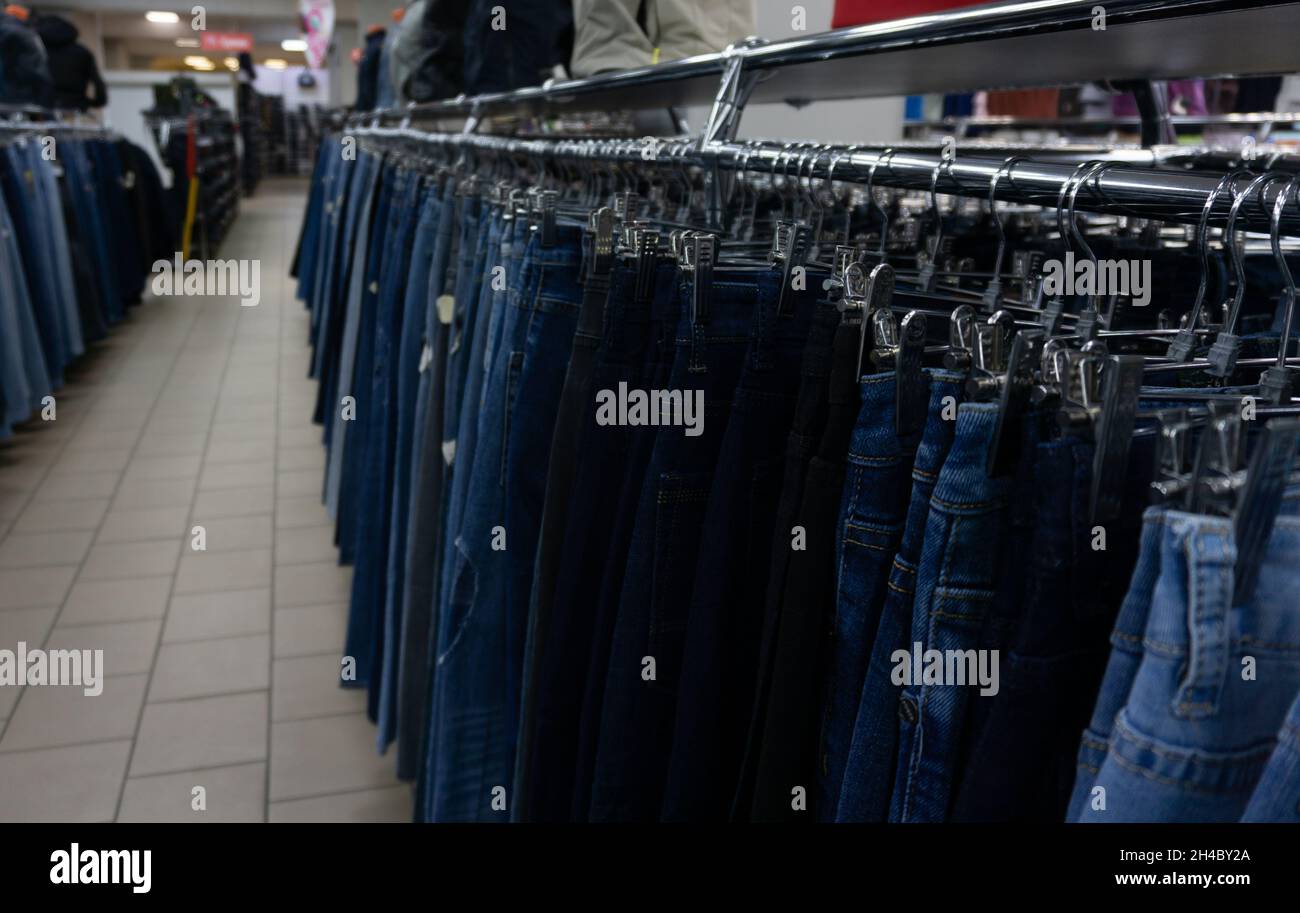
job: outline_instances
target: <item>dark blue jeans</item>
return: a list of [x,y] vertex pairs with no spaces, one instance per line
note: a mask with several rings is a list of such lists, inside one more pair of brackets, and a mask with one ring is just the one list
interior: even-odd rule
[[[804,348],[824,276],[808,276],[808,291],[790,295],[786,314],[779,312],[780,275],[775,272],[758,277],[759,293],[743,367],[721,443],[718,464],[705,510],[687,623],[671,753],[661,816],[663,820],[725,820],[730,812],[739,777],[757,672],[763,617],[755,608],[765,602],[767,577],[756,572],[769,557],[784,467],[785,446],[794,415]],[[790,536],[789,526],[778,534]]]
[[394,341],[393,359],[394,377],[390,384],[390,393],[395,388],[395,434],[394,441],[383,611],[383,644],[380,686],[378,742],[382,751],[396,736],[400,646],[407,551],[406,547],[412,452],[417,392],[421,377],[419,367],[425,336],[425,321],[428,309],[429,278],[441,209],[437,191],[426,187],[423,193],[413,239],[400,322],[400,334]]
[[[688,437],[681,426],[658,427],[636,515],[609,656],[589,814],[592,821],[653,821],[659,818],[671,739],[687,616],[705,510],[735,390],[741,371],[760,289],[752,277],[718,270],[710,294],[708,325],[693,328],[688,310],[679,320],[676,333],[677,349],[667,388],[673,390],[703,392],[704,433]],[[643,660],[653,656],[653,676]]]
[[[516,780],[531,782],[516,813],[524,821],[561,821],[586,817],[614,612],[601,614],[602,575],[617,572],[621,584],[629,532],[618,527],[621,500],[634,484],[638,496],[654,436],[650,426],[614,427],[596,424],[594,395],[584,403],[573,489],[552,598],[553,614],[534,642],[538,687],[532,711],[533,746],[516,771]],[[621,264],[615,264],[591,388],[615,390],[621,382],[641,389],[663,384],[675,350],[672,337],[678,308],[676,267],[660,265],[647,297],[635,296],[635,272]],[[584,713],[592,723],[583,727]]]

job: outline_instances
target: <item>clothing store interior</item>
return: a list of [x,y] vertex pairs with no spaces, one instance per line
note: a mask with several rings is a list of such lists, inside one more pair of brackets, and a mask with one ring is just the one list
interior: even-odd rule
[[782,823],[1300,823],[1300,363],[1296,278],[1300,265],[1300,2],[845,0],[286,0],[31,0],[0,13],[0,822]]

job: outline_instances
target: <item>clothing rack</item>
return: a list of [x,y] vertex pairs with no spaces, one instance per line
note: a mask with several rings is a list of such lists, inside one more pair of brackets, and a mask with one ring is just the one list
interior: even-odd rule
[[[754,172],[795,177],[848,182],[988,198],[994,177],[999,176],[992,196],[1001,201],[1055,207],[1064,187],[1077,176],[1077,165],[1026,158],[1008,164],[1008,159],[967,156],[959,152],[950,160],[938,152],[884,150],[869,152],[858,147],[755,141],[716,143],[701,148],[688,141],[619,139],[585,140],[524,139],[468,133],[429,133],[410,128],[367,127],[351,131],[353,135],[374,140],[425,143],[455,150],[539,159],[636,164],[649,161],[679,167]],[[1137,167],[1119,160],[1078,188],[1074,206],[1077,211],[1155,219],[1185,224],[1198,224],[1204,206],[1217,189],[1222,174]],[[1241,206],[1236,225],[1239,230],[1269,232],[1272,205],[1285,182],[1279,181],[1263,186],[1256,206]],[[1231,193],[1219,193],[1211,208],[1210,219],[1226,219],[1233,204]],[[1282,235],[1300,235],[1300,213],[1295,207],[1284,213],[1280,225]]]

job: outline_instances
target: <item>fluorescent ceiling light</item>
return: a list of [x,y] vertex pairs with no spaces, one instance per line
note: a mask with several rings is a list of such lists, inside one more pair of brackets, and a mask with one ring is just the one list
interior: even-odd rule
[[281,42],[282,50],[290,52],[305,52],[307,49],[307,42],[302,39],[286,39]]
[[233,57],[226,57],[223,62],[227,68],[233,71],[239,69],[239,62],[237,58]]
[[276,59],[268,59],[263,63],[268,69],[282,70],[287,68],[287,62],[282,59]]
[[200,47],[200,40],[193,38],[180,38],[175,40],[175,46],[182,48],[195,48]]
[[145,17],[148,21],[161,24],[175,24],[179,22],[179,17],[177,13],[165,11],[147,11]]
[[186,56],[183,61],[186,65],[196,69],[205,70],[210,70],[215,69],[215,65],[209,58],[201,56]]

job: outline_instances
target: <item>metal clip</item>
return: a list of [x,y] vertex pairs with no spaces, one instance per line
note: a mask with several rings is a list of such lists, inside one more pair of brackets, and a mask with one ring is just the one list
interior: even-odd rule
[[1151,483],[1152,503],[1159,505],[1178,502],[1185,497],[1192,480],[1192,466],[1190,462],[1190,438],[1192,427],[1187,409],[1171,409],[1158,412],[1159,432],[1156,448],[1155,478]]
[[769,254],[769,262],[774,266],[780,266],[782,270],[782,277],[778,300],[778,315],[783,316],[790,316],[794,309],[794,291],[795,269],[806,270],[807,254],[811,239],[811,231],[807,224],[783,221],[777,223],[773,246]]
[[969,305],[960,305],[951,312],[949,319],[949,347],[944,357],[944,367],[951,371],[967,371],[972,367],[976,336],[976,311]]
[[691,321],[693,326],[702,326],[707,324],[709,316],[709,299],[716,256],[718,239],[716,235],[706,232],[693,232],[685,240],[685,249],[687,253],[687,263],[682,266],[692,279],[692,288],[690,306]]

